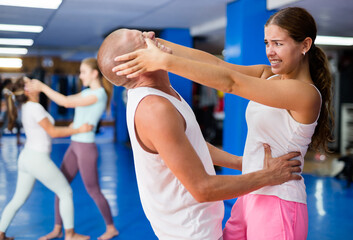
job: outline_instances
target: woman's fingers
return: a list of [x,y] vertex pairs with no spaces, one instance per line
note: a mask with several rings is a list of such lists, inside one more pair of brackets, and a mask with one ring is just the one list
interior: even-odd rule
[[117,56],[119,57],[114,58],[114,61],[128,61],[136,58],[137,57],[137,53],[135,52],[130,52],[132,53],[128,53],[123,55]]
[[118,66],[113,67],[112,71],[115,72],[121,71],[124,70],[131,68],[135,66],[137,66],[138,62],[133,60],[131,61],[117,65]]
[[144,69],[140,69],[142,70],[139,70],[131,74],[129,74],[125,77],[129,78],[133,78],[137,77],[143,73],[146,72]]
[[121,70],[116,71],[116,74],[119,76],[121,76],[133,74],[137,72],[141,72],[142,71],[142,67],[138,66],[140,65],[136,65],[134,66],[123,68],[121,68]]
[[159,44],[155,45],[156,43],[152,40],[146,37],[145,41],[148,48],[137,50],[133,52],[122,55],[115,58],[114,57],[114,61],[124,62],[112,68],[112,72],[115,72],[119,76],[125,76],[128,78],[133,78],[138,76],[148,71],[155,71],[156,69],[155,63],[156,65],[155,59],[159,59],[159,55],[166,46]]

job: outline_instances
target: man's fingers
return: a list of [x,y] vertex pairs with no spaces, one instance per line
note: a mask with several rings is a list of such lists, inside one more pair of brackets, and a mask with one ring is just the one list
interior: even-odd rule
[[292,174],[290,180],[301,180],[302,178],[300,175],[296,174]]
[[300,152],[291,152],[285,155],[285,156],[290,159],[295,157],[300,156]]
[[265,159],[270,159],[272,156],[271,149],[269,145],[267,144],[263,144],[265,155]]
[[300,173],[301,172],[301,168],[299,167],[294,167],[291,169],[293,173]]
[[292,167],[297,166],[301,166],[301,162],[298,160],[292,160],[290,161],[289,162],[290,166],[294,166]]
[[280,160],[289,160],[294,158],[300,156],[300,153],[298,152],[292,152],[288,153],[284,155],[279,157]]

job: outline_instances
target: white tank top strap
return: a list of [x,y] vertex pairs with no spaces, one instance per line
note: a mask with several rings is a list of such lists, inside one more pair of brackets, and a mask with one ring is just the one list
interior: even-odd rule
[[[321,93],[317,87],[313,84],[308,84],[311,85],[316,89],[320,96],[320,101],[321,99],[320,104],[320,108],[321,110],[322,101],[322,97]],[[279,76],[279,74],[274,74],[276,75],[273,75],[267,78],[266,80],[270,80],[272,78]],[[315,122],[317,122],[318,118],[319,120],[320,113],[319,111],[319,113]]]
[[311,85],[317,90],[320,96],[321,99],[322,97],[321,92],[319,90],[314,84],[309,84]]
[[280,75],[276,74],[274,75],[273,75],[267,78],[266,80],[269,80]]
[[[319,90],[314,84],[309,84],[311,85],[316,89],[319,94],[320,98],[320,108],[321,110],[322,102],[322,96],[320,91]],[[320,116],[321,111],[319,111],[319,113],[317,117],[315,122],[317,122]]]

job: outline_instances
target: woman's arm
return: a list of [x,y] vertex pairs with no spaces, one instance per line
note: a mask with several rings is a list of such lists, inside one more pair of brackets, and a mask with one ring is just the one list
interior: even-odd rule
[[161,69],[181,76],[187,78],[204,85],[217,89],[223,92],[234,94],[239,96],[268,106],[296,111],[310,115],[308,122],[314,122],[320,109],[320,97],[316,89],[309,84],[297,80],[265,81],[258,77],[249,76],[237,71],[217,65],[193,60],[166,53],[160,50],[148,39],[146,38],[147,48],[123,55],[114,59],[117,61],[128,61],[113,68],[113,71],[120,75],[126,75],[130,78],[138,76],[143,73]]
[[209,143],[207,143],[210,154],[214,165],[218,166],[225,167],[242,171],[242,157],[231,154],[218,148],[214,146]]
[[245,66],[228,63],[213,55],[203,51],[187,47],[170,42],[163,39],[158,38],[157,41],[163,45],[172,49],[173,55],[198,61],[216,65],[235,70],[246,75],[257,77],[262,77],[267,78],[269,74],[269,76],[274,75],[271,71],[270,66],[264,65],[259,65]]
[[47,117],[46,117],[40,121],[39,124],[52,138],[65,137],[70,136],[74,134],[82,133],[91,131],[93,129],[93,125],[90,125],[86,123],[81,126],[79,126],[81,127],[76,129],[69,127],[61,127],[55,126],[51,123]]
[[54,90],[45,84],[38,80],[34,79],[33,78],[27,85],[31,92],[32,91],[40,91],[42,92],[49,98],[57,104],[66,108],[74,108],[80,106],[86,106],[94,104],[98,100],[96,96],[95,95],[91,95],[83,97],[80,93],[74,95],[66,96]]

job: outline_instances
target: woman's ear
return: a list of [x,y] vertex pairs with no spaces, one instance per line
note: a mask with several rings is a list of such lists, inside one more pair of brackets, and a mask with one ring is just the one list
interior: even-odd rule
[[97,69],[93,69],[93,73],[95,78],[99,78],[99,73]]
[[304,54],[304,56],[306,52],[307,53],[310,49],[313,43],[312,39],[309,37],[308,37],[304,39],[302,43],[302,51]]

